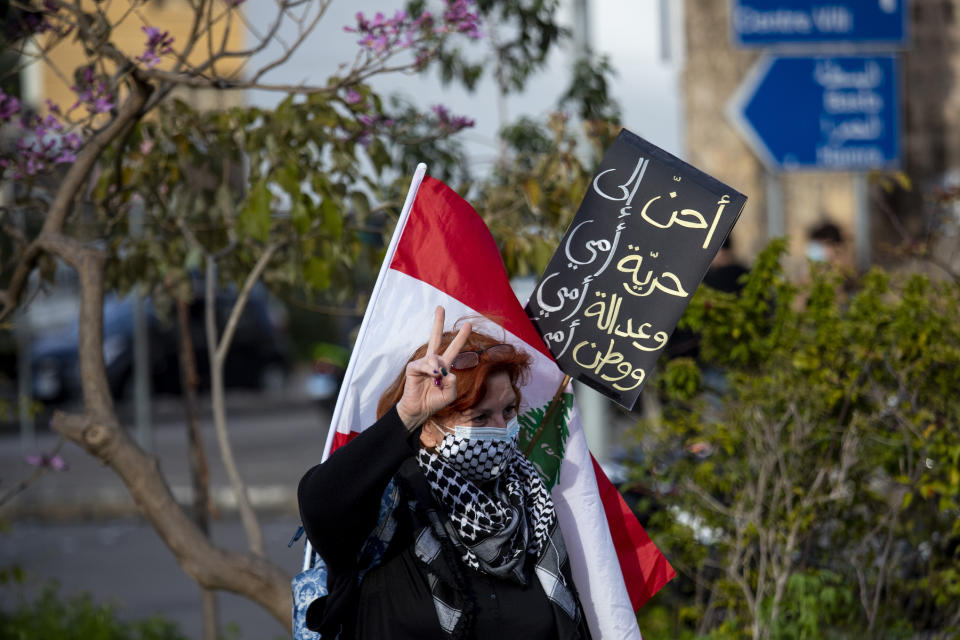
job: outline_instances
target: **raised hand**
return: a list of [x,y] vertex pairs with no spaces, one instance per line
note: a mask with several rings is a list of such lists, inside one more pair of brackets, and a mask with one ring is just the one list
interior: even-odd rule
[[398,414],[409,430],[423,424],[429,417],[455,400],[457,395],[455,374],[449,369],[449,364],[459,353],[466,341],[472,329],[470,323],[465,323],[442,354],[438,354],[443,332],[445,309],[441,306],[437,306],[425,356],[408,364],[405,373],[405,384],[403,394],[397,405]]

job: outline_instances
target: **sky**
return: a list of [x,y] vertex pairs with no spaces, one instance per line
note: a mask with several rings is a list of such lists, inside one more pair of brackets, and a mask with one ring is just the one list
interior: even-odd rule
[[[681,110],[678,87],[679,56],[675,54],[664,60],[661,51],[659,0],[588,0],[591,45],[598,53],[608,55],[615,70],[612,93],[620,103],[624,126],[666,150],[682,157]],[[497,91],[488,73],[473,93],[457,87],[443,88],[434,72],[423,75],[394,75],[377,77],[370,84],[381,93],[402,95],[423,108],[442,103],[454,113],[474,118],[476,125],[462,134],[467,151],[478,173],[492,165],[496,155],[496,133],[500,125],[497,106]],[[404,4],[403,0],[334,0],[321,21],[293,56],[263,80],[280,84],[319,83],[336,71],[337,65],[352,58],[357,50],[357,35],[342,31],[344,26],[354,24],[356,11],[362,11],[370,17],[379,10],[390,16]],[[542,119],[551,112],[562,90],[567,86],[572,57],[570,51],[555,51],[546,68],[531,79],[522,93],[508,97],[506,108],[508,121],[524,115]],[[252,25],[266,25],[274,16],[274,2],[246,2],[246,11]],[[268,92],[250,92],[248,99],[254,104],[269,108],[284,96]],[[673,36],[669,40],[674,51],[679,51],[677,2],[662,2],[673,6]],[[564,4],[560,16],[561,22],[571,27],[570,0],[561,0]],[[276,45],[262,52],[260,60],[272,60],[281,49]],[[294,40],[297,32],[288,28],[281,34],[288,40]]]

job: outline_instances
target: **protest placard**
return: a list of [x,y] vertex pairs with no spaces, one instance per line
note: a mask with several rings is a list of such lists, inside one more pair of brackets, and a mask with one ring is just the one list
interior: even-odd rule
[[598,390],[628,409],[633,409],[644,384],[694,292],[743,209],[747,197],[634,134],[623,129],[607,151],[570,226],[529,299],[526,310],[560,366],[568,375]]

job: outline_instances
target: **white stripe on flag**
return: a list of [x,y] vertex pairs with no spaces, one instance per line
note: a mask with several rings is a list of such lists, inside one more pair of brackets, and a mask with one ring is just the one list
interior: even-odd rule
[[[388,270],[392,260],[421,183],[426,173],[426,164],[419,163],[412,178],[402,210],[383,261],[358,333],[353,349],[354,353],[359,352],[365,343],[365,334],[385,279],[385,275]],[[340,424],[340,417],[344,392],[352,384],[353,372],[357,358],[351,357],[348,364],[331,420],[321,461],[325,461],[330,454],[335,432],[334,425]]]

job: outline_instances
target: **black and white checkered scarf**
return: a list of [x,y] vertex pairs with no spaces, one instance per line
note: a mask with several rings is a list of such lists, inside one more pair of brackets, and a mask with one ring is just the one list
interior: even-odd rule
[[535,469],[522,453],[515,451],[507,469],[483,490],[445,462],[442,456],[423,448],[417,455],[417,463],[424,475],[433,498],[446,512],[447,519],[431,518],[431,524],[416,532],[415,554],[428,566],[428,577],[441,626],[453,638],[454,630],[462,621],[462,596],[430,569],[437,566],[441,555],[441,539],[447,539],[459,553],[466,567],[526,585],[526,563],[529,556],[535,563],[534,571],[548,597],[576,623],[580,621],[580,609],[562,571],[568,560],[551,496]]

